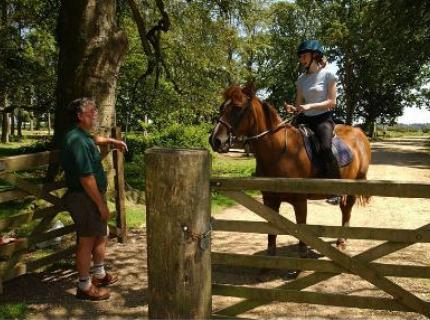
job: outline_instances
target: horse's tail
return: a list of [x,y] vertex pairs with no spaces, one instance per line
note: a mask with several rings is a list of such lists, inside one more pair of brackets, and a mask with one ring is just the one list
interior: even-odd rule
[[[371,200],[372,197],[370,196],[359,195],[355,195],[356,201],[355,203],[359,206],[363,206],[363,207],[369,204]],[[345,206],[348,200],[348,195],[345,195],[341,196],[341,203]]]
[[361,195],[357,197],[359,207],[360,206],[365,206],[369,204],[371,200],[372,197],[371,196],[367,196]]
[[[358,195],[357,198],[359,207],[360,206],[365,206],[369,204],[371,200],[372,197],[367,195]],[[366,175],[362,178],[359,179],[361,180],[367,180],[367,176]]]

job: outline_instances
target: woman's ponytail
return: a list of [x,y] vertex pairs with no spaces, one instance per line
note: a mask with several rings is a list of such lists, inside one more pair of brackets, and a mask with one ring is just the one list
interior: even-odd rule
[[325,57],[318,54],[315,54],[314,57],[315,61],[323,68],[325,68],[327,64],[327,59]]

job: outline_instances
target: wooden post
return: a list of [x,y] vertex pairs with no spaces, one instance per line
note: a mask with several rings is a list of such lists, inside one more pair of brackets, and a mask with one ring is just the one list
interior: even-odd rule
[[[118,234],[118,238],[120,243],[126,243],[127,239],[127,225],[126,221],[125,198],[125,191],[124,168],[124,157],[123,152],[117,150],[113,150],[113,159],[115,174],[114,180],[115,184],[115,193],[116,215],[116,225]],[[115,139],[121,139],[121,131],[119,127],[115,127],[117,128],[112,128],[112,137]]]
[[149,290],[149,319],[207,319],[211,317],[211,303],[210,214],[210,190],[209,186],[210,166],[210,160],[209,153],[205,150],[195,150],[151,148],[145,152],[146,183],[147,242]]

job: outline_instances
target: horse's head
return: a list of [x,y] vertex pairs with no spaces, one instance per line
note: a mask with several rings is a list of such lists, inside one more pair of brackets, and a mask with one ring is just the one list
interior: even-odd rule
[[209,139],[210,144],[213,150],[217,152],[228,152],[231,145],[231,140],[233,136],[240,137],[247,135],[255,126],[255,118],[252,114],[253,110],[252,101],[255,96],[256,91],[254,85],[246,85],[245,87],[241,87],[238,85],[233,85],[226,89],[223,95],[223,102],[220,107],[220,117]]

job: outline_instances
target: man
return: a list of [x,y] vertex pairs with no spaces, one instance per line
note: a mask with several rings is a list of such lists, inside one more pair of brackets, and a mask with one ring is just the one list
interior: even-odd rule
[[[128,150],[124,142],[114,139],[98,136],[91,137],[90,132],[96,127],[98,111],[95,102],[87,98],[80,98],[71,102],[67,108],[67,112],[74,125],[65,137],[61,154],[61,164],[65,172],[68,191],[64,198],[66,207],[70,212],[76,227],[78,242],[76,256],[76,265],[79,276],[79,281],[76,295],[78,299],[95,301],[108,299],[110,295],[109,290],[100,287],[109,285],[118,281],[118,276],[105,272],[104,263],[107,239],[107,221],[109,217],[109,211],[104,195],[107,188],[107,180],[101,162],[101,155],[96,145],[111,144],[122,150]],[[91,281],[90,274],[91,261],[93,261],[93,276]]]

